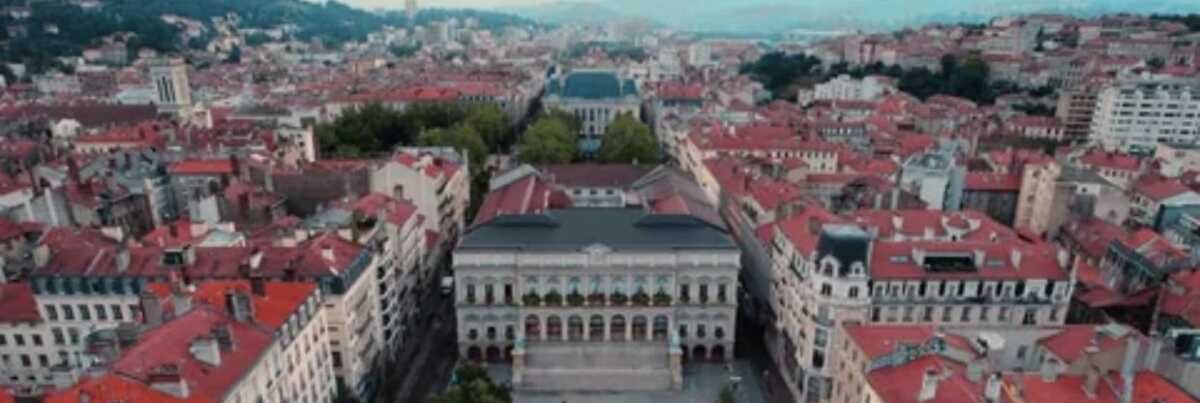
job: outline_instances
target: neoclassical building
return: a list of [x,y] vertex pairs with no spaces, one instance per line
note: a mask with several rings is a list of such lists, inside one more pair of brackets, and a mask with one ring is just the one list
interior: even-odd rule
[[[520,205],[497,209],[511,214],[482,215],[489,218],[470,229],[453,255],[460,354],[475,359],[513,361],[513,385],[522,390],[650,390],[682,387],[682,360],[725,360],[733,357],[740,252],[721,226],[666,204],[683,198],[677,195],[662,199],[648,198],[645,208],[553,208],[549,200],[557,198],[534,177],[493,191],[488,198],[504,204],[507,194],[526,194]],[[530,198],[542,200],[541,207],[529,209]],[[486,201],[484,211],[499,207]]]

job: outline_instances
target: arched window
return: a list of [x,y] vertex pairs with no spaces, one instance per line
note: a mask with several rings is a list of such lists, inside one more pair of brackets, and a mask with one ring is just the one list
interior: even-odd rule
[[653,327],[653,338],[656,340],[666,340],[668,335],[669,327],[669,318],[664,315],[659,315],[654,318]]
[[859,294],[859,289],[857,286],[853,286],[849,288],[848,295],[849,298],[857,298]]
[[549,316],[546,321],[547,333],[547,337],[552,340],[561,339],[562,333],[562,327],[561,318],[557,316]]
[[624,316],[620,315],[616,315],[612,317],[610,324],[610,339],[619,341],[625,339],[626,322]]
[[531,339],[535,340],[540,339],[541,335],[540,320],[538,316],[534,315],[527,315],[525,323],[525,335],[526,339]]

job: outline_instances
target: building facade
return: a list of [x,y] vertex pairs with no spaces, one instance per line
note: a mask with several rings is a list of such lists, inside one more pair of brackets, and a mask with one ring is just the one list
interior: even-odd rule
[[738,288],[739,250],[725,232],[691,216],[650,213],[628,208],[567,208],[536,214],[500,216],[469,231],[454,255],[459,346],[461,354],[474,359],[513,360],[513,385],[520,389],[545,390],[581,389],[598,390],[665,389],[682,387],[682,359],[725,360],[732,359]]
[[641,119],[641,100],[639,96],[639,89],[635,81],[624,78],[614,71],[596,70],[576,70],[550,79],[547,83],[543,104],[548,109],[559,109],[572,114],[582,123],[579,135],[580,150],[585,153],[594,153],[599,150],[601,139],[610,123],[623,113],[631,114],[634,119]]
[[1109,86],[1099,92],[1091,127],[1090,138],[1107,148],[1148,154],[1153,153],[1157,143],[1193,144],[1200,140],[1200,85],[1186,82],[1162,81],[1140,81]]

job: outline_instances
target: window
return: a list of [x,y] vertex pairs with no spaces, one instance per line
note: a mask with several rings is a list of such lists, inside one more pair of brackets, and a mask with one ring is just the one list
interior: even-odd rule
[[42,346],[44,345],[42,336],[39,334],[34,334],[30,337],[32,337],[32,341],[34,346]]
[[341,368],[342,366],[342,358],[341,353],[337,351],[333,351],[332,353],[332,357],[333,365],[335,368]]
[[71,345],[78,345],[80,342],[80,334],[77,328],[68,328],[68,333]]
[[47,318],[47,319],[53,321],[58,320],[58,313],[56,307],[53,305],[46,305],[44,306]]
[[108,321],[108,316],[103,305],[99,304],[95,304],[93,308],[95,309],[96,315],[97,320]]
[[14,342],[16,346],[24,346],[25,344],[25,340],[23,335],[19,334],[14,334],[16,335],[13,335]]
[[39,354],[38,357],[38,361],[40,366],[43,367],[48,367],[50,366],[49,361],[49,357],[44,354]]
[[820,290],[820,294],[823,296],[830,296],[832,293],[832,287],[829,283],[824,283],[823,285],[822,283]]
[[963,307],[960,319],[961,322],[970,322],[971,307]]
[[32,364],[30,356],[26,354],[21,354],[20,356],[20,360],[23,367],[27,367],[27,368],[32,366]]
[[86,321],[91,320],[91,316],[90,311],[87,305],[83,304],[78,304],[78,308],[80,316],[80,319]]
[[61,328],[56,327],[51,329],[54,342],[57,345],[61,345],[65,344],[65,337],[63,332]]
[[110,305],[110,308],[112,315],[113,320],[120,321],[124,320],[123,317],[123,313],[121,309],[121,306],[117,304],[112,304],[114,305]]
[[64,305],[62,306],[63,316],[64,320],[75,320],[74,309],[69,305]]
[[850,288],[848,292],[848,297],[851,298],[857,298],[859,294],[859,287],[855,286]]
[[696,326],[696,334],[697,338],[701,338],[702,339],[706,337],[706,327],[704,324],[700,324]]
[[686,338],[687,336],[687,326],[682,324],[680,324],[678,330],[678,334],[680,338]]

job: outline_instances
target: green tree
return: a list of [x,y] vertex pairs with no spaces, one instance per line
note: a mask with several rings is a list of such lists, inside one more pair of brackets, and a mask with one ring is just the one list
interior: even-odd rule
[[470,125],[461,123],[450,128],[437,128],[424,132],[419,138],[418,143],[423,146],[442,146],[451,147],[467,153],[473,173],[482,172],[488,155],[487,146],[476,129]]
[[549,164],[570,162],[575,156],[577,152],[576,131],[571,130],[567,124],[562,119],[550,116],[542,116],[523,135],[519,145],[518,157],[522,162],[534,164]]
[[649,127],[635,118],[631,113],[621,113],[609,125],[602,140],[599,156],[601,161],[609,163],[647,163],[657,160],[658,154],[657,142]]
[[550,108],[543,111],[542,116],[547,118],[560,120],[573,133],[579,133],[582,129],[582,122],[573,114],[564,110],[556,108]]
[[509,127],[507,114],[497,106],[493,104],[483,104],[472,107],[468,110],[465,120],[467,124],[474,128],[479,134],[490,149],[494,150],[498,150],[501,144],[509,140],[506,137]]
[[377,103],[373,103],[363,106],[346,110],[332,123],[318,125],[314,131],[322,154],[343,157],[357,157],[365,153],[373,153],[385,151],[398,143],[410,144],[413,138],[396,138],[399,134],[405,132],[403,117],[399,112]]
[[429,403],[512,403],[511,392],[507,389],[494,383],[481,368],[472,365],[463,367],[456,370],[457,384],[451,386],[444,392],[430,399]]
[[1161,69],[1165,66],[1165,62],[1162,58],[1154,57],[1146,61],[1146,65],[1152,69],[1157,70]]

